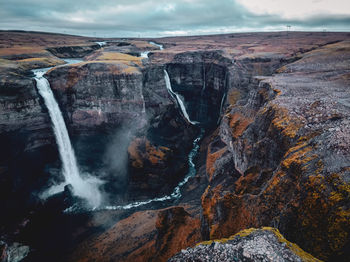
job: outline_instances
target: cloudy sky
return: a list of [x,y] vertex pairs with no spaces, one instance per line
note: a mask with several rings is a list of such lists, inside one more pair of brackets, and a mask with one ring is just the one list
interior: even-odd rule
[[350,31],[350,0],[0,0],[0,29],[9,29],[43,31],[66,33],[91,36],[122,37],[128,36],[155,37],[174,35],[188,35],[256,31],[269,31],[286,30],[286,25],[291,25],[291,30],[340,31]]

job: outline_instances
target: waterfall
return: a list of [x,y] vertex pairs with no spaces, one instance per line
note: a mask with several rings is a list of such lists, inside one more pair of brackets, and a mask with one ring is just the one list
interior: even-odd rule
[[148,42],[151,44],[155,46],[159,47],[160,50],[163,50],[163,45],[159,44],[156,43],[151,41],[152,42]]
[[[148,58],[148,53],[149,55],[150,51],[144,51],[140,53],[140,57],[144,58]],[[151,41],[150,43],[149,41],[149,44],[159,47],[160,50],[163,50],[163,45],[161,45]]]
[[140,57],[144,58],[148,58],[148,53],[149,55],[150,51],[144,51],[140,53]]
[[184,103],[179,95],[173,91],[171,85],[169,76],[166,70],[164,70],[164,76],[166,84],[166,87],[169,93],[178,103],[181,109],[183,115],[187,120],[187,121],[193,125],[197,124],[197,122],[191,121],[188,114],[186,109]]
[[108,43],[104,42],[95,42],[101,47],[102,47],[106,45]]
[[101,195],[98,189],[98,185],[102,182],[97,179],[91,178],[83,179],[80,175],[76,159],[62,114],[51,90],[49,82],[43,75],[50,69],[48,68],[45,69],[41,69],[33,70],[39,93],[43,98],[51,119],[56,141],[57,142],[60,158],[62,162],[62,172],[65,179],[64,183],[51,187],[48,191],[44,193],[44,196],[49,196],[64,190],[64,186],[68,184],[72,185],[74,194],[86,200],[91,207],[98,207],[101,202]]

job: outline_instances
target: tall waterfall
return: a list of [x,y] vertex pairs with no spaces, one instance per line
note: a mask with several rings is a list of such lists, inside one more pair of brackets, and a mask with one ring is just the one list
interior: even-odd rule
[[184,103],[179,95],[172,90],[170,79],[168,74],[166,70],[164,70],[164,76],[166,84],[166,87],[169,93],[178,103],[184,116],[187,120],[189,122],[194,125],[198,123],[197,122],[191,121],[188,114],[186,109]]
[[44,194],[47,196],[63,191],[65,185],[70,184],[73,188],[73,193],[77,196],[87,200],[90,206],[97,207],[100,205],[102,198],[98,188],[100,181],[97,179],[91,178],[83,179],[80,175],[76,159],[62,114],[55,99],[49,83],[43,75],[47,72],[49,68],[41,69],[33,70],[34,73],[38,91],[43,98],[51,119],[56,140],[62,164],[62,172],[65,179],[64,183],[52,187]]

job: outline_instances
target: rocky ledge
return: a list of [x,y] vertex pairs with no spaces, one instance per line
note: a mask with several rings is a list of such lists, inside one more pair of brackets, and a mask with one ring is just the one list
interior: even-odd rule
[[224,261],[228,262],[245,261],[269,261],[273,262],[277,261],[282,262],[303,262],[320,261],[309,254],[305,252],[296,245],[287,241],[279,232],[279,231],[273,228],[264,228],[260,229],[246,229],[229,238],[199,243],[196,247],[183,250],[168,260],[168,262],[195,262],[206,261],[219,262]]

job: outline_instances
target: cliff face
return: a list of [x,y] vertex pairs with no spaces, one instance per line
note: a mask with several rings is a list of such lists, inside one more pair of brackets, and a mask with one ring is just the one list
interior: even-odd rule
[[81,58],[86,56],[87,55],[100,48],[100,45],[95,43],[96,44],[85,45],[69,46],[53,47],[47,48],[48,51],[57,57],[62,58],[73,58],[71,57],[77,58]]
[[170,63],[167,63],[166,67],[170,77],[173,90],[183,96],[189,116],[192,121],[198,121],[203,125],[211,128],[216,125],[219,118],[221,108],[220,106],[226,92],[227,70],[226,71],[227,65],[232,64],[229,59],[224,57],[220,51],[200,51],[196,52],[188,52],[180,53],[174,56]]
[[77,133],[81,132],[95,130],[101,127],[112,127],[120,125],[124,122],[130,123],[136,119],[142,119],[143,112],[142,73],[135,67],[127,67],[122,64],[104,63],[97,62],[84,62],[67,66],[58,67],[48,73],[48,78],[51,85],[63,111],[70,130]]
[[68,127],[72,133],[83,135],[112,133],[119,128],[128,129],[132,140],[128,150],[129,159],[128,170],[128,198],[136,199],[153,197],[169,193],[176,185],[186,172],[187,166],[186,156],[191,147],[191,142],[196,134],[197,128],[191,126],[181,115],[177,106],[168,93],[165,84],[163,66],[144,67],[142,58],[115,52],[113,46],[88,57],[88,59],[94,59],[82,63],[58,67],[48,72],[47,76],[63,111]]
[[[349,42],[342,42],[324,47],[304,54],[300,60],[280,68],[275,76],[256,78],[251,86],[246,98],[242,100],[242,91],[233,84],[228,94],[228,106],[220,126],[220,137],[216,137],[208,150],[207,171],[210,181],[210,185],[202,197],[203,214],[202,223],[203,234],[211,239],[225,237],[247,227],[259,227],[265,225],[277,226],[288,239],[297,243],[303,248],[323,259],[335,258],[342,259],[349,255],[347,250],[349,231],[349,207],[345,200],[348,194],[349,161],[348,148],[349,133],[347,97],[349,53],[340,55],[341,51],[348,48]],[[232,162],[230,168],[235,167],[228,177],[224,171],[228,169],[223,165],[228,161]]]
[[[28,63],[21,61],[11,61],[0,58],[1,63],[0,68],[0,178],[0,202],[8,216],[1,216],[2,225],[6,225],[7,221],[11,223],[20,217],[35,200],[37,198],[36,193],[43,185],[47,176],[44,171],[45,163],[52,162],[58,157],[53,134],[51,129],[50,120],[45,106],[36,89],[34,80],[31,78],[31,74],[27,72]],[[54,60],[49,62],[42,62],[46,66],[53,63],[58,60]],[[22,206],[22,209],[13,208],[18,205]],[[31,62],[29,66],[34,66]]]

